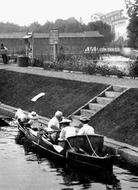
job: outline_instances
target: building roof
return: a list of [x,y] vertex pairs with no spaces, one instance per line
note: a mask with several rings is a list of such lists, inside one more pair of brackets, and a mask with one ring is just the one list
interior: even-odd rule
[[[78,33],[59,33],[59,38],[76,38],[89,37],[87,38],[91,37],[92,38],[103,37],[103,35],[102,35],[97,31],[84,31],[86,32]],[[26,36],[26,33],[24,32],[19,32],[17,33],[0,33],[0,39],[22,39],[24,38],[25,40]],[[34,33],[34,38],[49,38],[49,33]]]
[[[75,38],[90,37],[95,37],[93,38],[98,37],[103,37],[103,35],[102,35],[97,31],[84,31],[86,32],[78,33],[59,33],[59,38]],[[36,38],[49,38],[49,33],[35,33],[34,36]]]
[[19,39],[23,38],[24,35],[25,37],[25,32],[17,32],[19,33],[14,32],[12,33],[0,33],[0,39]]

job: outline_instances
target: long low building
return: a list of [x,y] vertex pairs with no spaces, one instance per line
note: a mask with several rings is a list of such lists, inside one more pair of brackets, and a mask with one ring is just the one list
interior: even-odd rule
[[[11,53],[15,53],[24,54],[26,53],[26,48],[29,40],[30,47],[33,49],[33,56],[36,57],[44,56],[48,56],[52,55],[53,49],[53,45],[50,44],[50,37],[49,33],[34,33],[33,36],[33,40],[32,37],[25,38],[26,34],[26,33],[21,32],[19,33],[0,33],[0,43],[4,43],[4,45],[8,48]],[[64,51],[65,54],[82,54],[88,46],[91,47],[102,47],[104,44],[104,37],[97,31],[84,31],[86,32],[78,33],[59,33],[58,37],[57,52],[58,54],[58,51],[59,53],[61,46]]]

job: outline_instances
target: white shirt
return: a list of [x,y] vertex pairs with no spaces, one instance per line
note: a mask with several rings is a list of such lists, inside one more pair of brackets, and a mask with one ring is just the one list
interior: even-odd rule
[[60,125],[59,124],[59,120],[57,119],[58,118],[54,116],[49,122],[48,125],[47,131],[56,131],[54,130],[59,129]]
[[18,112],[15,113],[15,117],[16,119],[20,119],[21,122],[25,121],[27,118],[26,114],[23,112],[24,111],[20,109],[16,111]]
[[72,126],[68,126],[64,128],[62,128],[62,129],[59,136],[60,139],[67,139],[67,138],[72,136],[76,136],[77,132],[76,134],[76,128]]
[[78,135],[93,135],[94,133],[94,128],[91,126],[87,124],[84,124],[82,128],[79,130]]
[[28,123],[31,125],[31,128],[38,128],[42,125],[38,122],[37,118],[36,120],[30,119]]

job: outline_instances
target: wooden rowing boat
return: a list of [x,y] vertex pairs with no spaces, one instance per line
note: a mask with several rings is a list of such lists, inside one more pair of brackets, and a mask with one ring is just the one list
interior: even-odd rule
[[58,144],[53,144],[48,137],[38,131],[34,131],[34,130],[30,128],[24,127],[19,124],[18,127],[22,137],[26,137],[31,144],[38,150],[38,149],[43,152],[46,156],[50,156],[51,159],[57,159],[58,161],[62,161],[72,163],[73,165],[78,167],[82,169],[83,168],[90,171],[93,171],[93,167],[102,170],[100,169],[112,172],[113,168],[113,165],[118,157],[115,155],[103,155],[103,143],[104,137],[100,135],[94,135],[84,136],[86,135],[69,137],[66,141],[59,141]]

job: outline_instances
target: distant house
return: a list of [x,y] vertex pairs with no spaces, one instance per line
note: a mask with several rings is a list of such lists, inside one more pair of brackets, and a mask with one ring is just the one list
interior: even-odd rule
[[115,33],[115,40],[117,40],[121,37],[123,37],[124,40],[128,39],[127,38],[127,28],[129,21],[129,20],[125,12],[125,10],[121,9],[122,10],[117,10],[110,12],[106,14],[99,13],[95,14],[94,13],[91,17],[91,20],[92,22],[101,20],[101,21],[110,25],[111,25],[112,29]]
[[[66,54],[82,54],[84,51],[88,46],[93,47],[100,47],[104,45],[104,40],[103,35],[102,35],[97,31],[85,31],[87,32],[77,33],[59,33],[59,41],[57,47],[58,45],[58,52],[61,46],[63,47],[65,55]],[[26,33],[8,33],[6,34],[0,34],[0,43],[4,43],[5,46],[12,52],[16,53],[25,52],[26,46],[26,42],[24,38],[25,34]],[[34,33],[33,36],[33,49],[34,57],[44,56],[51,55],[52,53],[52,45],[49,44],[49,33]]]

